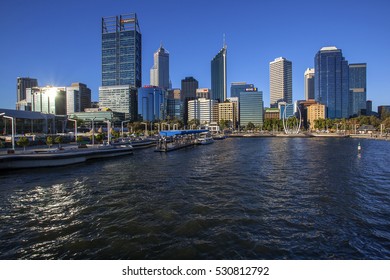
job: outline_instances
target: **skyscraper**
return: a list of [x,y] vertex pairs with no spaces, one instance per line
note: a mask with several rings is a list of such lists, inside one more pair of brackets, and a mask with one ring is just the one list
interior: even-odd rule
[[342,55],[342,51],[333,46],[331,47],[323,47],[317,53],[315,57],[315,100],[320,103],[326,106],[326,117],[331,119],[338,118],[349,118],[349,70],[348,63]]
[[270,62],[270,106],[273,108],[277,108],[279,102],[283,101],[289,104],[293,103],[292,102],[292,62],[287,60],[286,58],[281,57],[276,59],[272,62]]
[[162,45],[161,45],[159,49],[154,53],[154,64],[150,71],[150,85],[157,86],[165,89],[166,91],[169,87],[170,89],[169,78],[169,52],[164,49]]
[[16,110],[20,110],[31,111],[31,95],[27,96],[26,93],[26,89],[29,88],[37,87],[38,83],[37,79],[26,77],[28,78],[18,77],[17,80],[17,97]]
[[195,78],[191,77],[186,77],[185,79],[181,80],[181,98],[184,104],[184,108],[183,117],[184,123],[187,124],[188,118],[188,101],[196,99],[196,89],[199,87],[198,82]]
[[349,79],[350,101],[349,105],[350,107],[350,111],[349,113],[351,116],[356,115],[361,115],[362,113],[366,113],[366,103],[367,99],[366,84],[366,71],[367,67],[366,63],[359,63],[357,64],[349,64]]
[[135,13],[134,14],[122,15],[102,18],[101,30],[102,34],[102,86],[108,86],[129,85],[133,87],[141,87],[142,81],[141,54],[141,35],[137,17]]
[[211,99],[217,100],[220,102],[224,102],[227,97],[227,49],[225,44],[218,54],[212,59],[211,64]]
[[305,100],[314,99],[314,80],[315,72],[314,68],[307,68],[307,69],[304,74],[304,91]]

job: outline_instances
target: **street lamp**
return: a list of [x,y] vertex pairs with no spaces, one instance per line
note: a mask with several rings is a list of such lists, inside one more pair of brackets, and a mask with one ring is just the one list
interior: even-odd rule
[[107,128],[108,142],[109,146],[111,142],[111,136],[110,138],[111,134],[111,131],[110,133],[111,127],[111,122],[108,120],[103,121],[107,123]]
[[15,150],[15,142],[14,140],[15,136],[14,129],[15,131],[14,126],[14,118],[9,116],[6,116],[5,113],[1,113],[0,116],[5,117],[3,118],[10,119],[11,121],[11,127],[12,131],[11,135],[12,149]]
[[122,121],[121,124],[121,136],[123,139],[124,130],[123,132],[124,128],[123,126],[125,122],[126,123],[130,122],[130,120],[129,120],[125,121]]
[[74,127],[75,131],[75,141],[77,144],[77,120],[73,119],[68,118],[70,119],[67,120],[72,121],[75,123],[75,129]]

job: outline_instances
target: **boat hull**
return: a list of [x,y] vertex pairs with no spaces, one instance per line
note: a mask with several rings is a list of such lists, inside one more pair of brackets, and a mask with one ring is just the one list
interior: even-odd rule
[[103,147],[105,148],[100,148],[84,150],[76,150],[52,152],[33,154],[19,154],[0,156],[0,170],[31,168],[54,167],[63,166],[81,163],[93,159],[107,158],[131,154],[133,151],[132,147]]

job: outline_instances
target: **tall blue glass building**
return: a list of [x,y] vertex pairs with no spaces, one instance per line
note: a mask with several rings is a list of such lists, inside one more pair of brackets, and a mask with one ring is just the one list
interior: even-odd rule
[[349,64],[349,77],[350,99],[350,116],[359,115],[363,113],[367,114],[367,108],[366,103],[367,99],[366,84],[366,71],[367,67],[366,63],[358,63],[354,64]]
[[147,86],[138,89],[138,119],[141,120],[146,121],[165,120],[167,113],[167,92],[163,89],[159,87],[153,86]]
[[324,47],[316,54],[315,59],[315,100],[320,103],[326,105],[326,117],[331,119],[340,118],[349,118],[349,68],[348,63],[342,55],[342,50],[335,47]]
[[216,100],[220,102],[224,102],[227,97],[227,49],[225,45],[216,56],[212,59],[211,64],[211,99]]
[[129,85],[133,87],[141,87],[142,82],[141,53],[141,35],[137,17],[136,14],[129,14],[127,15],[122,15],[102,18],[101,33],[102,31],[102,86],[106,86]]

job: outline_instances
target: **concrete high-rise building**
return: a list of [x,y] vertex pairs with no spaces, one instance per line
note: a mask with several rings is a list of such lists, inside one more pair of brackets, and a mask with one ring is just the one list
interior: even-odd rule
[[145,86],[138,89],[138,120],[148,121],[165,120],[167,113],[167,92],[162,88],[154,86]]
[[128,120],[133,121],[137,120],[138,113],[137,110],[137,88],[133,87],[129,85],[120,85],[116,86],[99,87],[99,107],[106,107],[110,109],[115,112],[124,113],[125,115],[125,119]]
[[305,100],[315,99],[314,98],[314,83],[315,69],[313,68],[309,68],[305,71],[304,76],[304,92]]
[[225,44],[218,54],[212,59],[211,64],[211,99],[217,100],[220,102],[224,102],[227,97],[227,48]]
[[169,52],[161,45],[159,49],[154,53],[154,64],[150,71],[150,85],[160,87],[166,90],[170,88],[169,69]]
[[349,64],[349,85],[350,95],[349,110],[350,108],[349,116],[357,116],[362,114],[366,114],[366,106],[367,96],[366,85],[367,87],[366,81],[366,77],[367,63],[358,63],[356,64]]
[[70,87],[66,87],[66,95],[67,111],[67,115],[77,112],[83,112],[85,108],[90,108],[91,106],[91,90],[85,84],[81,83],[72,83]]
[[17,95],[16,110],[31,111],[31,95],[26,95],[26,90],[29,88],[38,87],[38,83],[37,79],[26,77],[18,77],[17,80]]
[[248,89],[254,88],[254,85],[252,84],[248,84],[245,82],[233,82],[232,84],[231,82],[230,95],[232,97],[237,97],[239,98],[241,92],[245,92],[247,88]]
[[216,100],[201,98],[197,99],[188,101],[188,118],[187,122],[189,122],[194,119],[198,119],[200,124],[209,124],[212,122],[217,122],[218,120],[218,103]]
[[239,107],[240,107],[239,111],[240,117],[240,126],[247,126],[249,122],[253,123],[256,126],[263,126],[263,112],[264,112],[263,93],[260,91],[253,91],[251,92],[242,92],[240,95]]
[[333,46],[331,47],[325,47],[320,49],[315,56],[315,100],[321,104],[326,105],[326,117],[331,119],[340,118],[349,118],[349,68],[348,63],[342,55],[342,51]]
[[135,13],[131,14],[107,17],[103,17],[101,25],[102,41],[102,86],[114,86],[125,85],[136,88],[141,87],[142,82],[141,43],[142,38],[137,17]]
[[292,101],[292,62],[285,58],[281,57],[276,59],[270,63],[270,106],[273,108],[277,108],[279,102],[285,102],[291,105]]

